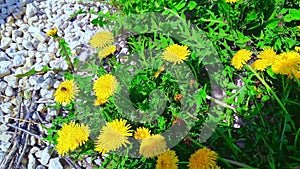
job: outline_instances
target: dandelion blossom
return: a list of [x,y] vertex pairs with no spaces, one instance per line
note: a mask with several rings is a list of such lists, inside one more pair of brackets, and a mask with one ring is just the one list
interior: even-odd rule
[[273,48],[263,48],[263,51],[258,54],[260,55],[256,56],[261,59],[265,60],[270,63],[270,66],[275,60],[277,55],[275,51],[274,52]]
[[145,157],[148,158],[154,157],[166,151],[167,147],[167,145],[165,139],[162,135],[156,134],[142,140],[140,147],[139,153]]
[[274,52],[273,48],[264,48],[262,52],[261,51],[257,57],[259,58],[259,59],[255,61],[252,65],[253,68],[260,71],[264,71],[267,67],[272,65],[275,61],[276,57],[277,56],[275,50]]
[[59,132],[58,130],[58,136],[57,141],[58,143],[56,147],[58,152],[58,154],[62,155],[62,156],[70,151],[72,151],[83,144],[88,140],[88,137],[90,132],[88,126],[86,126],[82,124],[76,124],[73,122],[69,122],[71,123],[67,123],[63,124],[62,128]]
[[95,106],[99,106],[104,104],[109,100],[106,98],[97,98],[94,103]]
[[208,149],[209,148],[204,148],[197,150],[195,153],[190,156],[189,161],[189,165],[188,163],[189,169],[201,169],[212,168],[216,167],[217,153]]
[[53,36],[57,35],[58,29],[59,28],[55,28],[50,30],[45,34],[48,36]]
[[179,64],[186,60],[188,55],[190,55],[190,51],[189,51],[187,46],[181,46],[177,44],[173,44],[166,48],[166,50],[162,53],[163,59],[168,60],[166,61],[173,62],[175,64]]
[[90,41],[91,46],[95,48],[103,48],[111,44],[112,42],[113,44],[114,37],[112,33],[108,31],[102,31],[104,32],[99,32],[92,37]]
[[147,138],[151,136],[150,131],[150,130],[144,127],[140,127],[138,128],[137,128],[135,133],[134,136],[135,139],[142,139]]
[[272,69],[274,73],[279,74],[292,76],[294,73],[300,71],[300,54],[294,51],[288,51],[290,52],[285,52],[279,55],[276,59],[273,65],[272,64]]
[[119,119],[121,120],[116,119],[111,122],[109,122],[105,125],[107,126],[103,126],[98,137],[96,141],[96,150],[103,153],[106,152],[113,151],[123,146],[126,147],[126,143],[127,144],[131,143],[129,142],[127,137],[130,136],[132,136],[131,130],[128,130],[132,127],[128,124],[126,125],[127,120],[125,120]]
[[118,86],[118,83],[116,78],[115,77],[115,76],[108,74],[106,74],[97,79],[94,83],[94,84],[93,88],[96,95],[98,99],[106,99],[114,94]]
[[77,83],[72,80],[67,80],[63,82],[62,82],[57,89],[54,95],[55,97],[56,102],[62,104],[70,104],[70,102],[74,100],[75,97],[79,91],[78,88]]
[[300,30],[300,26],[297,26],[298,30]]
[[239,0],[224,0],[228,3],[234,3],[238,1]]
[[109,45],[111,46],[107,46],[103,48],[102,48],[98,54],[98,57],[101,58],[105,58],[116,51],[116,46],[114,45]]
[[251,66],[253,66],[251,67],[257,70],[262,71],[263,71],[269,66],[269,62],[265,61],[267,60],[260,59],[258,60],[257,60],[254,62],[253,63]]
[[241,69],[251,58],[252,52],[248,50],[244,49],[242,49],[238,51],[233,57],[231,61],[232,65],[238,70],[242,70]]
[[171,150],[169,150],[163,153],[164,154],[159,155],[157,160],[156,169],[176,169],[178,168],[177,163],[178,161],[179,163],[178,157],[176,155],[175,151]]

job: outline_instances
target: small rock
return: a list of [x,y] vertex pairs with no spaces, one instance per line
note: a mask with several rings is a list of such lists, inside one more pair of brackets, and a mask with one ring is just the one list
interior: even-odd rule
[[4,92],[6,87],[7,87],[7,83],[3,81],[0,81],[0,92]]
[[18,13],[14,13],[12,14],[14,18],[18,20],[21,19],[22,15],[21,14],[17,12]]
[[14,76],[16,75],[8,75],[10,76],[5,76],[4,79],[8,84],[8,86],[10,86],[14,88],[17,88],[17,77]]
[[5,132],[2,133],[1,131],[0,140],[0,141],[4,142],[8,142],[9,140],[12,136],[9,134]]
[[32,17],[34,15],[38,12],[37,8],[31,3],[30,3],[26,5],[26,12],[25,13],[28,18]]
[[36,147],[32,147],[30,150],[31,155],[32,154],[35,154],[37,156],[36,154],[39,150],[40,152],[40,149]]
[[37,108],[37,111],[41,112],[44,108],[46,106],[43,104],[39,104]]
[[47,78],[41,85],[41,88],[44,89],[50,89],[51,88],[53,84],[53,80],[51,78]]
[[31,136],[29,142],[30,145],[33,146],[36,144],[36,138],[33,136]]
[[12,42],[11,38],[7,37],[2,37],[1,42],[0,48],[4,50],[5,50],[9,47]]
[[11,144],[11,142],[2,142],[0,146],[0,149],[5,152],[7,152],[8,151]]
[[6,76],[10,74],[10,70],[9,70],[6,68],[0,68],[0,77],[2,77]]
[[9,5],[7,9],[9,13],[15,13],[19,10],[16,5],[11,5],[10,7]]
[[49,169],[63,169],[63,167],[60,162],[58,157],[56,158],[50,159],[49,165]]
[[12,62],[10,61],[1,61],[0,63],[0,67],[3,68],[7,68],[8,69],[12,68]]
[[12,104],[13,103],[8,102],[6,103],[4,103],[0,105],[1,110],[5,113],[9,114],[11,112],[10,108],[11,110]]
[[46,167],[42,165],[39,165],[35,168],[38,169],[46,169]]
[[44,43],[39,43],[38,48],[37,46],[37,50],[41,52],[45,52],[47,49],[47,45]]
[[41,157],[42,158],[38,159],[42,165],[47,165],[50,158],[50,153],[49,155],[50,151],[49,147],[47,147],[43,150],[42,151]]
[[41,89],[40,92],[41,97],[44,99],[51,99],[53,96],[55,91],[53,90]]
[[41,32],[37,33],[39,32],[36,32],[32,34],[31,33],[32,37],[33,37],[39,41],[41,42],[45,42],[47,38],[46,34]]
[[6,23],[12,24],[13,22],[14,24],[14,20],[13,16],[10,16],[6,18]]
[[16,38],[16,43],[18,44],[22,44],[23,40],[23,38],[19,37]]
[[23,32],[18,30],[13,30],[12,33],[12,39],[15,43],[16,42],[16,38],[19,37],[21,37],[23,34]]
[[13,87],[8,86],[5,91],[5,95],[9,97],[13,96],[15,93],[13,89],[11,88]]
[[24,56],[22,55],[16,55],[14,58],[13,63],[13,67],[18,67],[24,65],[26,60]]
[[0,61],[6,61],[10,60],[10,59],[6,53],[1,51],[0,52]]
[[8,6],[10,6],[16,4],[16,0],[6,0],[7,7]]
[[[37,71],[41,71],[44,67],[45,65],[44,64],[40,64],[41,63],[37,62],[39,64],[36,64],[34,65],[34,69]],[[36,89],[35,88],[35,90],[36,90]]]
[[58,59],[50,61],[49,65],[50,65],[51,68],[57,69],[68,70],[68,66],[69,67],[66,61],[62,58]]
[[33,49],[33,45],[32,42],[25,40],[22,42],[22,46],[23,45],[25,49],[32,50]]
[[37,22],[39,20],[37,15],[33,16],[35,17],[30,17],[28,20],[28,24],[31,25],[32,25],[33,22]]
[[33,155],[30,153],[28,157],[28,163],[27,168],[30,169],[35,169],[36,165],[36,161]]

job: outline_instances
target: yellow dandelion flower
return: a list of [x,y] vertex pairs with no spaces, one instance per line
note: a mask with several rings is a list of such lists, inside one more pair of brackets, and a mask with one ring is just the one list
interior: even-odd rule
[[118,83],[116,78],[115,77],[115,76],[108,74],[106,74],[97,79],[94,83],[94,84],[93,88],[96,95],[98,99],[106,99],[111,96],[115,93],[118,86]]
[[195,153],[190,156],[189,161],[189,165],[188,163],[189,169],[199,169],[214,168],[216,166],[217,154],[216,152],[212,151],[207,148],[204,148],[197,150]]
[[277,55],[275,51],[274,52],[273,48],[263,48],[263,51],[258,54],[260,55],[256,56],[261,59],[265,60],[271,64],[268,65],[272,65],[272,62],[273,64],[275,60]]
[[109,45],[114,42],[114,37],[112,33],[108,31],[102,31],[104,32],[99,32],[97,33],[91,38],[90,43],[92,47],[97,48],[103,48]]
[[134,136],[135,139],[142,139],[150,137],[151,136],[150,132],[151,134],[150,130],[144,127],[141,127],[137,128],[135,133]]
[[97,106],[105,104],[108,100],[107,98],[97,98],[94,103],[95,106]]
[[260,71],[264,71],[267,67],[272,65],[273,64],[275,60],[277,55],[275,51],[274,52],[273,48],[264,48],[262,52],[261,51],[257,57],[259,58],[259,59],[255,61],[252,65],[253,68]]
[[228,3],[234,3],[238,1],[239,0],[224,0]]
[[265,61],[267,60],[260,59],[258,60],[256,60],[251,66],[255,69],[260,71],[264,71],[269,65],[269,62]]
[[55,28],[50,30],[45,34],[48,36],[52,36],[57,35],[58,29],[59,28]]
[[163,59],[168,60],[166,61],[173,62],[175,64],[179,64],[186,60],[188,55],[190,55],[190,51],[189,51],[187,46],[181,46],[177,44],[173,44],[166,48],[166,49],[162,54]]
[[300,30],[300,26],[297,26],[298,30]]
[[285,52],[279,55],[276,59],[273,65],[272,64],[272,69],[274,73],[279,74],[292,76],[292,74],[299,71],[300,69],[300,54],[296,52],[292,51],[288,51],[290,52]]
[[75,97],[79,91],[78,88],[77,83],[72,80],[67,80],[63,82],[62,82],[57,89],[54,95],[55,97],[56,102],[62,104],[70,104],[70,102],[74,100]]
[[127,137],[130,136],[132,136],[131,130],[128,130],[132,127],[128,124],[126,125],[127,120],[125,120],[119,119],[121,120],[116,119],[111,122],[109,122],[105,125],[107,126],[103,126],[98,137],[96,141],[96,146],[95,150],[96,150],[103,153],[104,152],[114,151],[115,150],[123,146],[126,147],[126,143],[127,144],[131,143],[129,142]]
[[114,45],[109,45],[111,46],[107,46],[103,48],[102,48],[98,54],[98,57],[101,58],[105,58],[116,51],[116,46]]
[[162,135],[156,134],[142,140],[140,147],[139,153],[145,157],[148,158],[154,157],[166,151],[167,147],[167,145],[165,139]]
[[178,157],[176,155],[175,151],[171,150],[169,150],[163,153],[164,154],[159,155],[157,160],[156,169],[177,169],[178,167],[177,161],[178,162],[179,162]]
[[233,57],[231,61],[232,65],[238,70],[242,70],[241,69],[251,58],[252,52],[248,50],[244,49],[242,49],[238,51]]
[[83,144],[88,140],[88,137],[90,132],[88,126],[86,126],[82,124],[76,124],[73,122],[69,122],[71,123],[64,123],[60,131],[58,131],[58,136],[57,141],[58,143],[56,147],[58,152],[58,154],[62,155],[62,156],[70,151],[72,151]]
[[295,52],[296,50],[299,54],[300,52],[300,45],[299,47],[295,47]]

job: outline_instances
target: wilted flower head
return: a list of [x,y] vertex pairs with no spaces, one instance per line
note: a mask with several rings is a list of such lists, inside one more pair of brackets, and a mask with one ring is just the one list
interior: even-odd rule
[[95,150],[103,153],[116,150],[117,149],[123,146],[126,146],[126,144],[129,144],[128,138],[126,137],[131,136],[132,136],[131,130],[128,130],[132,127],[128,124],[126,124],[127,120],[125,120],[119,119],[121,120],[116,119],[111,122],[108,122],[105,127],[104,125],[102,128],[96,142],[96,146]]
[[166,151],[167,147],[167,145],[165,139],[162,135],[156,134],[142,140],[140,147],[139,153],[145,157],[148,158],[154,157]]
[[97,48],[103,48],[107,46],[112,44],[114,40],[114,37],[112,33],[108,31],[102,31],[104,32],[99,32],[97,33],[91,38],[90,43],[92,47]]

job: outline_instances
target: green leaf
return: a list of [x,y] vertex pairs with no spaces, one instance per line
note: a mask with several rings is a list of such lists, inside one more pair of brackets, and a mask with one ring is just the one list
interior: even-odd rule
[[289,12],[290,13],[284,16],[284,21],[286,22],[290,22],[294,20],[300,20],[300,11],[296,9],[290,9]]
[[197,3],[194,1],[190,1],[188,6],[190,11],[191,10],[192,10],[196,7]]
[[251,23],[249,22],[253,21],[257,19],[257,13],[254,11],[250,12],[248,15],[247,13],[246,20],[245,18],[246,23]]

